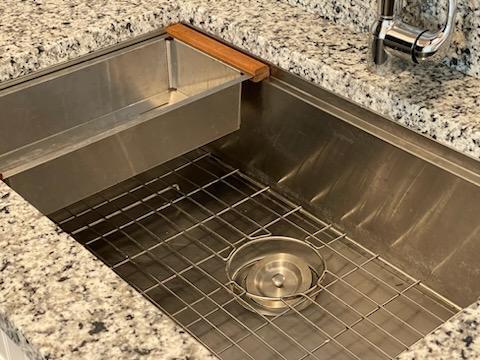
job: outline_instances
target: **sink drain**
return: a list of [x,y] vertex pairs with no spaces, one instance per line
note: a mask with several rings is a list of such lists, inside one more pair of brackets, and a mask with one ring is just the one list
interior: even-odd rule
[[226,267],[227,278],[230,282],[230,288],[239,298],[242,305],[249,310],[270,316],[276,315],[294,306],[297,311],[304,308],[312,302],[307,300],[307,295],[316,296],[320,283],[325,275],[326,267],[324,259],[318,251],[307,243],[293,238],[274,236],[252,240],[235,250],[229,257]]

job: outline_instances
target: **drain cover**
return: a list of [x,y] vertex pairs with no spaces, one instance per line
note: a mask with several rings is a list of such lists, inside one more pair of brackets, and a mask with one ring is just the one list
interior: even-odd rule
[[324,259],[317,250],[304,241],[280,236],[272,236],[253,240],[243,245],[232,253],[227,261],[226,272],[233,292],[241,296],[241,303],[250,310],[265,315],[276,315],[293,306],[298,310],[306,307],[312,302],[304,296],[311,293],[315,297],[318,292],[320,282],[324,276],[326,268]]
[[248,292],[259,296],[276,298],[287,297],[308,290],[312,285],[312,274],[310,268],[302,259],[297,256],[284,253],[275,254],[267,256],[251,267],[247,273],[245,287]]

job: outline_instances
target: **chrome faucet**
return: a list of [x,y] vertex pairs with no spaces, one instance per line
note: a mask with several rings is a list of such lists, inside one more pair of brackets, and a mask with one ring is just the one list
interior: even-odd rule
[[448,49],[455,26],[455,18],[457,5],[455,0],[449,0],[447,20],[442,29],[436,32],[432,32],[406,23],[401,20],[398,15],[402,7],[402,0],[379,0],[379,16],[372,29],[370,49],[370,61],[376,65],[383,65],[393,56],[397,56],[415,63],[419,63],[428,60],[437,60],[444,56]]

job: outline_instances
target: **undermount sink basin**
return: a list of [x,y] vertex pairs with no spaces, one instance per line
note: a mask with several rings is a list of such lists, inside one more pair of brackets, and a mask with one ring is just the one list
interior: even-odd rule
[[[9,135],[0,130],[0,162],[6,182],[206,346],[215,356],[225,359],[392,359],[480,296],[478,255],[480,248],[480,163],[446,148],[284,72],[276,68],[272,79],[257,84],[246,82],[244,75],[180,43],[167,44],[164,37],[111,53],[84,65],[48,75],[48,81],[37,80],[0,92],[0,106],[5,108],[10,96],[21,94],[24,108],[30,110],[30,120],[40,119],[40,107],[30,107],[35,86],[41,87],[96,68],[111,80],[98,79],[98,91],[119,106],[98,113],[104,102],[82,109],[82,122],[69,109],[63,108],[40,136],[15,125],[13,109]],[[282,247],[243,265],[256,275],[228,276],[227,264],[237,248],[264,239],[294,239],[326,262],[321,277],[308,261],[297,264],[292,248]],[[142,67],[131,73],[120,71],[123,57],[136,54],[153,69]],[[258,279],[262,280],[261,296],[251,296]],[[282,311],[264,311],[265,304],[273,304]],[[305,280],[309,286],[288,283],[293,279]],[[135,72],[143,72],[142,82],[136,83]],[[238,288],[234,283],[238,277],[247,286]],[[118,74],[118,81],[112,81],[112,72]],[[64,101],[79,101],[66,95]],[[173,48],[178,62],[171,60]],[[131,100],[123,101],[131,91]]]

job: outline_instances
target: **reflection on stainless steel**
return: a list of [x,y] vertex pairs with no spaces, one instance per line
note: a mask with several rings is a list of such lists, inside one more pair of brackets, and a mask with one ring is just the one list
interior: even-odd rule
[[382,65],[386,63],[391,56],[398,56],[414,63],[418,63],[427,60],[439,60],[443,56],[448,49],[453,32],[455,28],[455,19],[457,7],[457,0],[448,0],[448,11],[446,23],[439,32],[433,32],[404,23],[399,15],[401,8],[401,0],[379,0],[378,18],[373,26],[372,31],[370,47],[370,61],[376,65]]
[[276,76],[296,86],[275,79],[260,85],[249,85],[244,94],[241,130],[218,142],[212,149],[263,181],[298,201],[319,216],[338,225],[363,245],[381,254],[396,265],[421,279],[447,297],[464,306],[474,301],[480,294],[479,269],[477,255],[480,251],[480,163],[446,148],[380,117],[285,74],[277,71]]
[[275,236],[277,237],[266,237],[249,241],[233,252],[227,261],[226,272],[232,291],[240,296],[240,302],[248,309],[267,316],[274,316],[286,311],[289,307],[293,306],[299,311],[312,304],[304,298],[310,296],[315,299],[326,272],[326,266],[324,258],[314,247],[304,240],[298,240],[286,237]]
[[[227,360],[256,359],[260,360],[393,359],[401,352],[454,314],[459,308],[351,239],[348,235],[315,217],[270,189],[203,152],[195,152],[142,174],[51,215],[61,228],[70,233],[122,277],[209,348],[219,358]],[[312,257],[318,251],[325,258],[327,269],[315,292],[302,295],[303,301],[290,302],[283,298],[283,310],[273,316],[268,316],[232,291],[225,269],[225,262],[232,253],[246,244],[258,244],[262,237],[276,240],[269,242],[269,253],[274,255],[281,251],[294,252],[284,246],[271,246],[285,235],[303,243],[301,259]],[[242,248],[255,255],[260,251],[253,246]]]
[[[105,188],[136,174],[234,131],[239,127],[240,94],[241,82],[247,78],[237,71],[178,41],[157,37],[146,41],[7,89],[0,92],[0,105],[4,121],[0,121],[0,172],[4,178],[9,178],[10,184],[29,197],[34,205],[44,212],[51,212],[92,194],[100,188]],[[51,192],[56,192],[55,199],[51,199]],[[85,183],[85,177],[93,181]]]

